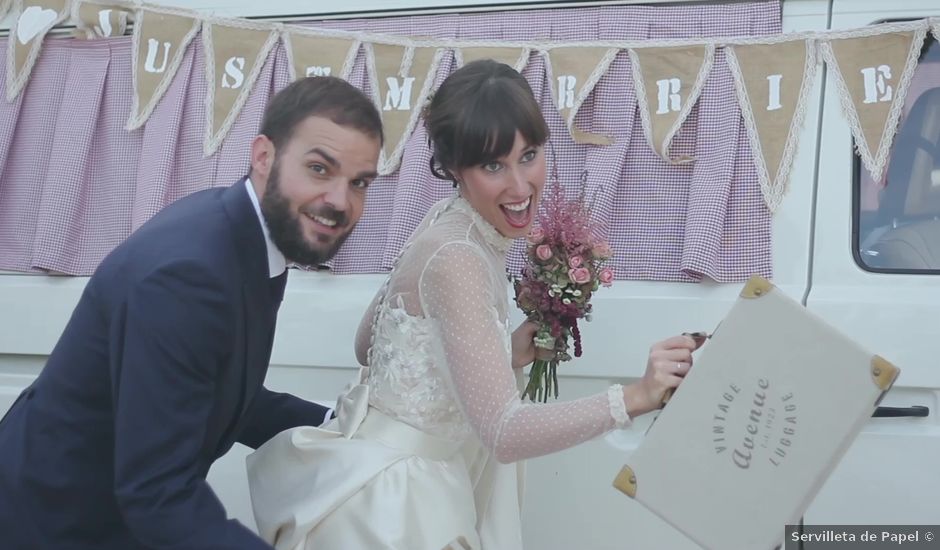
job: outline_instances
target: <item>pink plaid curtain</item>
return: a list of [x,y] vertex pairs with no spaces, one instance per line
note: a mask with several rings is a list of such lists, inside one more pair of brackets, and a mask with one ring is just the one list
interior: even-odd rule
[[[253,92],[218,153],[205,159],[202,153],[206,85],[199,37],[191,45],[171,86],[144,128],[129,133],[123,128],[131,106],[131,39],[125,37],[92,41],[49,39],[25,91],[13,102],[0,101],[0,269],[88,275],[114,246],[162,207],[194,191],[216,185],[229,185],[248,171],[248,147],[269,96],[288,83],[287,56],[280,45],[270,54]],[[577,122],[580,128],[613,130],[617,141],[606,147],[573,144],[554,106],[542,56],[532,55],[524,74],[539,99],[552,133],[551,144],[562,186],[574,193],[585,170],[598,219],[611,241],[618,278],[669,281],[740,281],[755,273],[771,277],[771,216],[764,205],[723,51],[719,48],[712,73],[695,108],[674,141],[672,152],[696,157],[691,165],[670,166],[652,152],[641,130],[627,52],[621,52],[579,112]],[[781,32],[780,4],[778,0],[717,6],[627,6],[316,22],[314,26],[445,38],[572,41],[686,38],[772,34]],[[455,192],[445,183],[430,176],[427,169],[429,153],[425,131],[420,125],[408,141],[400,171],[380,179],[370,188],[365,214],[356,230],[329,266],[337,273],[373,273],[386,271],[430,204]],[[350,79],[356,86],[367,87],[365,57],[360,53]],[[453,70],[453,58],[447,54],[437,74],[438,83]],[[509,262],[513,272],[521,267],[522,243],[517,243]]]

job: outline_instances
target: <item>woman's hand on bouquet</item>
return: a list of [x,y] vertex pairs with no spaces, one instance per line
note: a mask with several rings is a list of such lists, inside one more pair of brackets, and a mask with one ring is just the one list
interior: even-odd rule
[[624,388],[625,400],[629,415],[633,417],[662,407],[666,395],[671,393],[682,381],[693,365],[692,353],[703,343],[705,339],[696,339],[686,333],[655,343],[650,350],[645,373],[640,380]]
[[535,358],[536,349],[534,343],[534,338],[538,329],[538,324],[530,321],[524,321],[512,332],[511,341],[512,356],[511,358],[512,368],[516,369],[525,367],[533,362]]

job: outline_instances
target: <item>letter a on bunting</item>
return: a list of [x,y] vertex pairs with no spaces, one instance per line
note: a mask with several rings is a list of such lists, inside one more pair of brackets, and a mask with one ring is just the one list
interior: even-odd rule
[[609,137],[583,131],[574,126],[574,120],[579,108],[608,68],[618,52],[617,48],[587,47],[565,47],[553,49],[546,54],[550,61],[551,73],[551,88],[556,105],[575,142],[598,145],[608,145],[613,142]]
[[379,173],[385,175],[393,173],[398,167],[406,142],[414,128],[421,109],[426,102],[441,56],[441,51],[434,48],[410,47],[374,43],[366,45],[372,82],[373,98],[382,117],[385,140],[379,163]]
[[850,124],[859,154],[874,181],[881,181],[889,152],[906,94],[926,33],[926,28],[918,30],[836,39],[821,43],[821,47],[828,65],[834,76],[841,96],[844,113]]
[[289,32],[284,35],[285,47],[288,53],[293,80],[309,76],[332,76],[347,79],[359,48],[359,42],[352,39],[327,37],[312,35],[308,35],[298,32]]
[[245,103],[271,49],[277,43],[278,33],[273,27],[261,25],[247,28],[243,21],[237,26],[229,26],[222,23],[207,23],[203,31],[208,86],[207,93],[207,121],[205,145],[205,155],[211,155],[216,151]]
[[132,55],[133,63],[133,84],[134,92],[130,117],[127,124],[127,130],[136,129],[145,123],[171,83],[179,67],[188,46],[199,29],[201,22],[197,19],[171,13],[148,9],[138,11],[135,20]]
[[667,153],[672,140],[691,110],[698,97],[710,71],[714,55],[714,44],[661,48],[641,48],[629,50],[636,92],[641,119],[648,140],[653,150],[669,163],[674,164],[693,161],[691,157],[684,156],[674,159]]
[[20,0],[15,3],[16,20],[7,40],[7,98],[10,102],[18,95],[28,80],[32,69],[39,56],[44,37],[52,27],[64,21],[69,14],[69,5],[67,0]]
[[765,202],[772,213],[779,205],[786,191],[789,173],[796,150],[798,132],[802,124],[806,103],[817,65],[814,40],[796,40],[774,44],[735,45],[726,48],[726,57],[735,81],[737,95],[747,131]]

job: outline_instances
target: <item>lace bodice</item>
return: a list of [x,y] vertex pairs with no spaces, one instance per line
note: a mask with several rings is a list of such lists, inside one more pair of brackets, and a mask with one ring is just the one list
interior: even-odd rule
[[559,451],[630,422],[619,386],[612,386],[608,392],[573,401],[545,404],[522,403],[511,361],[508,288],[504,258],[512,243],[488,223],[463,199],[458,197],[435,204],[407,244],[386,283],[363,318],[357,337],[357,357],[370,359],[367,379],[370,406],[433,435],[459,441],[475,432],[503,463]]

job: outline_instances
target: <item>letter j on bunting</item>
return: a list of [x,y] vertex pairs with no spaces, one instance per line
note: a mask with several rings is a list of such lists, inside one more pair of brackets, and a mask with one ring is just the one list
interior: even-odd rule
[[145,124],[156,105],[160,100],[172,81],[184,56],[185,51],[199,29],[201,23],[198,19],[172,13],[149,9],[138,11],[135,17],[132,54],[133,66],[133,87],[134,91],[131,112],[127,125],[127,130],[133,130]]
[[207,156],[215,152],[231,127],[248,97],[268,54],[278,40],[278,31],[268,26],[257,25],[253,27],[242,22],[237,26],[206,22],[203,31],[208,86],[207,95],[207,125],[204,148]]
[[118,4],[110,4],[91,1],[74,0],[72,7],[72,19],[75,23],[77,34],[81,37],[91,39],[101,37],[112,37],[125,35],[129,13],[126,8]]
[[51,28],[65,20],[69,13],[69,4],[67,0],[18,0],[15,4],[16,19],[7,42],[7,98],[10,102],[18,95],[28,80],[32,69],[39,56],[43,39]]
[[876,183],[881,180],[909,84],[916,65],[926,32],[926,26],[918,30],[834,39],[820,44],[828,66],[832,72],[839,90],[842,107],[856,142],[856,147],[864,165]]
[[648,140],[654,151],[667,162],[674,164],[693,161],[691,157],[684,156],[674,159],[668,154],[669,146],[697,100],[710,71],[714,56],[714,44],[703,44],[673,48],[641,48],[629,50],[636,92],[642,124]]
[[420,111],[427,100],[443,51],[435,48],[407,47],[374,43],[366,45],[373,98],[382,118],[385,137],[385,143],[381,152],[378,170],[380,174],[387,175],[396,171],[401,160],[405,144],[414,129]]

